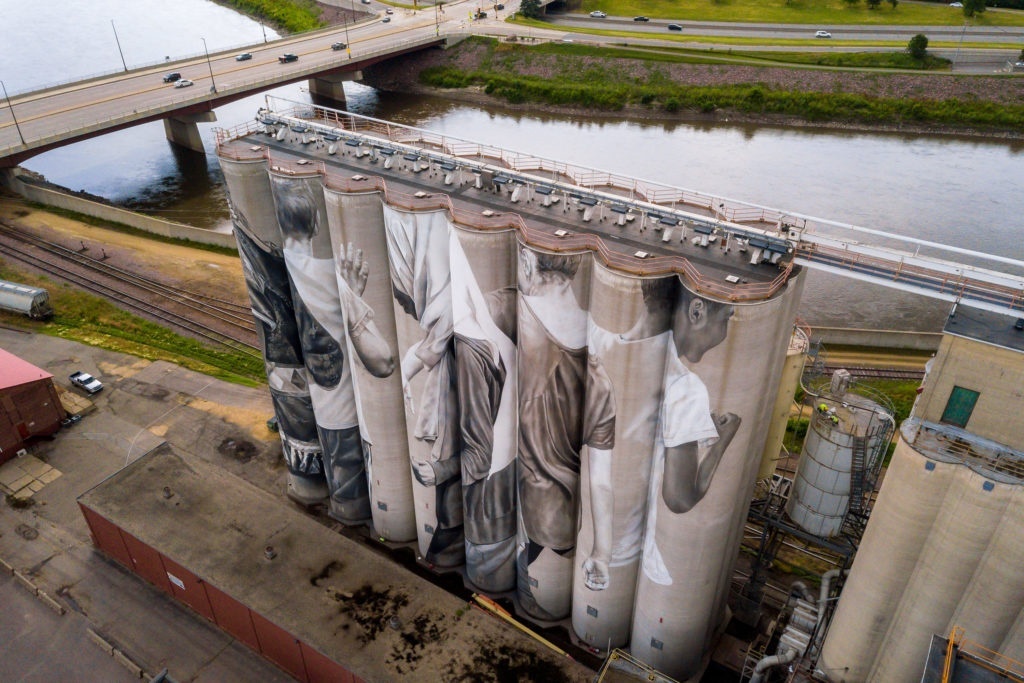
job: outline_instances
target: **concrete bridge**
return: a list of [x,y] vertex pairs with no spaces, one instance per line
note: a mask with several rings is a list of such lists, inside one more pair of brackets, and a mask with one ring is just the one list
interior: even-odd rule
[[[332,28],[267,43],[127,71],[13,96],[0,110],[0,168],[11,168],[31,157],[54,148],[155,120],[164,120],[168,139],[196,151],[203,151],[196,122],[216,120],[213,110],[218,106],[295,81],[309,80],[311,93],[343,106],[342,81],[358,79],[359,70],[379,61],[446,42],[457,28],[455,19],[442,24],[434,11],[413,12],[399,9],[386,24],[378,18],[350,26]],[[181,89],[163,81],[163,75],[174,71],[195,84]],[[283,63],[277,58],[286,52],[297,55],[299,60]],[[347,43],[347,49],[334,50],[330,47],[337,42]],[[248,52],[253,58],[238,62],[236,55]]]

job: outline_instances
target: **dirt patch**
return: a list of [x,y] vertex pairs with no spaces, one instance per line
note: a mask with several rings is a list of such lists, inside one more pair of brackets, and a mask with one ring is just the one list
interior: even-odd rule
[[399,641],[394,646],[387,662],[394,664],[397,672],[401,674],[414,670],[414,666],[408,667],[403,665],[415,665],[423,656],[425,647],[444,640],[447,636],[447,630],[442,623],[444,616],[437,612],[426,612],[415,617],[411,624],[401,630]]
[[471,662],[451,663],[443,680],[459,683],[520,683],[526,681],[532,681],[548,683],[567,683],[571,680],[558,665],[544,659],[534,652],[506,645],[495,646],[487,642],[475,641],[475,653]]
[[259,450],[252,442],[242,439],[225,438],[220,444],[216,450],[221,454],[234,459],[242,463],[247,463],[258,454]]
[[409,603],[409,597],[404,593],[390,588],[378,589],[369,584],[365,584],[346,598],[344,594],[337,594],[335,599],[341,602],[340,612],[351,618],[362,630],[358,637],[359,642],[365,645],[374,640],[383,629],[389,626],[401,625],[397,616],[400,609]]

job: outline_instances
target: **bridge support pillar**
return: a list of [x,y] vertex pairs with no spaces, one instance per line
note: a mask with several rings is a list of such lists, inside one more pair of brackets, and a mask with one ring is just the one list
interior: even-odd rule
[[180,115],[170,117],[163,119],[166,137],[170,142],[197,152],[205,152],[197,124],[199,122],[213,122],[217,120],[213,110],[196,114]]
[[319,105],[342,109],[346,107],[346,99],[343,87],[345,81],[362,80],[362,75],[360,71],[341,74],[330,74],[309,78],[309,90],[314,102]]

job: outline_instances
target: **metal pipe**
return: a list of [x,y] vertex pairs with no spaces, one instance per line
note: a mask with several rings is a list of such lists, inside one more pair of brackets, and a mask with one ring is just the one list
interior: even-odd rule
[[785,665],[790,663],[796,659],[797,653],[796,649],[788,648],[785,652],[763,658],[756,664],[754,672],[750,679],[749,683],[761,683],[765,671],[772,667]]

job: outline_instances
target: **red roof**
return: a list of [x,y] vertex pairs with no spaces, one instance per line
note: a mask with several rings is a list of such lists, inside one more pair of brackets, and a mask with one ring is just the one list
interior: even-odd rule
[[46,379],[51,379],[53,375],[0,348],[0,390],[11,388],[35,381]]

